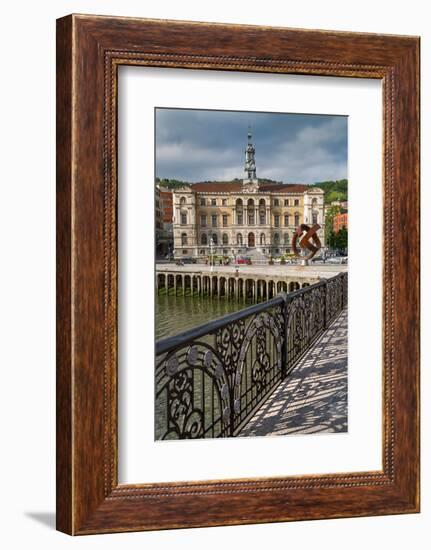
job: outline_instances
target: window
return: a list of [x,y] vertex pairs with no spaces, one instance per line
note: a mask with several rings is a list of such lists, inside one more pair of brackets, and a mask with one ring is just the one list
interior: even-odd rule
[[228,243],[228,236],[225,232],[222,237],[222,239],[223,245],[227,245]]
[[254,213],[253,212],[248,214],[248,224],[250,225],[254,225],[255,221]]
[[228,249],[223,249],[223,255],[228,255],[229,252]]
[[206,246],[208,242],[207,240],[207,236],[206,234],[202,234],[201,237],[201,244],[202,246]]
[[313,211],[312,214],[312,223],[313,225],[318,223],[318,215],[317,211]]
[[212,227],[216,227],[217,225],[217,215],[212,215],[211,218]]
[[279,227],[280,225],[280,215],[274,215],[274,223],[275,227]]
[[180,202],[181,206],[182,205],[186,204],[186,199],[185,197],[181,197]]
[[294,218],[294,223],[297,228],[300,224],[300,218],[299,213],[295,213]]
[[216,206],[217,202],[215,198],[212,198],[211,200],[211,204],[212,206]]
[[222,220],[223,218],[223,225],[225,228],[228,224],[228,216],[225,214],[224,213]]
[[237,216],[237,223],[238,225],[242,225],[243,223],[243,215],[242,213],[238,213]]
[[187,223],[187,213],[181,213],[181,225],[186,225]]
[[294,205],[297,206],[299,206],[299,199],[295,199],[294,201]]
[[187,255],[188,254],[188,250],[187,249],[183,249],[182,252],[183,255]]
[[225,206],[227,205],[227,199],[222,199],[222,205]]
[[203,249],[201,249],[199,253],[201,254],[199,255],[201,255],[205,254],[205,250]]
[[285,199],[284,202],[284,206],[289,206],[289,199]]
[[202,227],[206,227],[207,223],[207,216],[205,215],[201,215],[200,217],[201,225]]
[[217,245],[218,243],[218,238],[216,234],[213,234],[211,238],[214,245]]
[[206,204],[206,200],[205,198],[201,198],[200,200],[200,204],[201,206],[205,206]]
[[284,217],[284,225],[287,226],[289,225],[289,216],[287,213]]
[[277,246],[278,245],[280,241],[280,237],[278,233],[275,233],[274,236],[274,242]]
[[188,242],[187,235],[186,233],[182,233],[181,236],[181,245],[183,246],[187,246]]
[[265,215],[264,213],[260,213],[259,217],[259,221],[260,225],[264,225],[265,223]]
[[263,233],[261,233],[260,238],[260,245],[265,245],[265,234]]
[[279,199],[274,199],[274,206],[279,206]]
[[242,246],[243,243],[242,234],[237,234],[237,244],[241,246]]
[[284,243],[285,245],[289,245],[289,235],[290,234],[286,233],[284,235]]

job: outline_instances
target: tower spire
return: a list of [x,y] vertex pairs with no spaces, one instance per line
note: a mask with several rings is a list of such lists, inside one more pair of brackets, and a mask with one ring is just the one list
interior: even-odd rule
[[248,141],[247,146],[245,152],[245,163],[244,170],[247,174],[247,176],[244,180],[243,179],[244,183],[251,182],[257,182],[256,172],[255,155],[255,149],[252,143],[252,133],[250,125],[248,128]]

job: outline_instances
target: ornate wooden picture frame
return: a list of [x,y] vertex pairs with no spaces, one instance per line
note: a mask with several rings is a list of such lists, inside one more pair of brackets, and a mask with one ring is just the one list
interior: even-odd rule
[[[123,18],[71,15],[57,21],[57,529],[69,534],[83,534],[389,514],[419,512],[419,47],[419,39],[414,37]],[[182,68],[381,79],[383,87],[383,198],[384,202],[383,317],[383,410],[382,471],[251,479],[196,481],[126,485],[118,483],[117,394],[117,70],[120,65]]]

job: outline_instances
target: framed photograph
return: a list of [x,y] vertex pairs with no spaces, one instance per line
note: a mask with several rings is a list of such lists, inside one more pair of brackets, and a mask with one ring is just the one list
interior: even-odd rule
[[69,535],[419,512],[419,38],[413,37],[187,22],[72,15],[57,21],[57,528]]

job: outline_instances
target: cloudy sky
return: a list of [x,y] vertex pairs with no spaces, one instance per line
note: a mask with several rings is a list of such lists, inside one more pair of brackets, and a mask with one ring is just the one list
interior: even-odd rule
[[252,126],[253,142],[256,151],[257,177],[268,178],[287,183],[313,183],[319,181],[347,178],[347,117],[342,116],[222,111],[167,109],[156,109],[156,176],[160,178],[170,178],[194,182],[210,180],[227,180],[244,177],[244,160],[248,126]]

